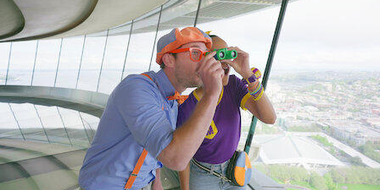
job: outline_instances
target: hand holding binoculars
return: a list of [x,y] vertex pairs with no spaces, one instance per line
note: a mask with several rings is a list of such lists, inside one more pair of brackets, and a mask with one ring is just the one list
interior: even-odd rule
[[227,48],[223,48],[221,49],[215,49],[211,51],[206,53],[206,55],[214,51],[216,51],[216,55],[215,53],[214,57],[216,60],[235,59],[236,58],[238,54],[236,50],[227,50]]

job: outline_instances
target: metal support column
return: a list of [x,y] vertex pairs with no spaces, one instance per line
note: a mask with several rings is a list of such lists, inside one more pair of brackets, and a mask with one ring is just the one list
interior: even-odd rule
[[107,45],[109,34],[109,29],[107,29],[106,39],[105,41],[103,53],[101,65],[100,71],[99,75],[98,80],[96,91],[97,92],[98,92],[100,84],[101,76],[103,68],[105,56]]
[[199,0],[198,6],[195,19],[194,22],[194,26],[195,28],[198,20],[198,18],[200,9],[202,0]]
[[84,130],[88,140],[88,141],[91,146],[91,140],[89,136],[86,128],[85,125],[84,121],[79,111],[78,112],[79,116],[81,120]]
[[9,107],[16,122],[20,132],[23,138],[23,140],[27,140],[26,139],[22,131],[19,123],[11,106],[10,103],[8,103]]
[[80,75],[81,68],[82,64],[83,56],[85,45],[86,39],[86,35],[84,35],[83,43],[82,48],[80,60],[78,71],[77,79],[75,87],[76,90],[77,88]]
[[130,44],[131,37],[133,28],[134,20],[132,20],[130,29],[128,42],[126,51],[124,61],[123,67],[121,75],[121,77],[120,82],[123,78],[125,69],[126,63],[127,58]]
[[159,28],[161,18],[163,7],[163,5],[161,5],[160,12],[159,16],[156,30],[155,37],[152,50],[151,58],[148,70],[149,72],[151,69],[152,61],[154,53],[154,51],[156,43],[157,36]]
[[40,123],[42,127],[46,137],[49,143],[50,143],[50,140],[47,134],[46,130],[44,126],[41,118],[35,105],[33,103],[34,108],[39,119]]
[[39,40],[37,40],[36,43],[36,49],[35,53],[34,64],[33,68],[31,81],[30,85],[31,87],[33,83],[35,70],[37,57],[38,53]]
[[56,107],[59,115],[62,123],[65,131],[67,135],[67,137],[69,141],[71,146],[73,146],[72,142],[69,135],[66,127],[62,116],[60,112],[58,107]]
[[60,63],[61,54],[63,41],[63,38],[61,38],[60,45],[59,55],[58,58],[56,71],[55,76],[54,85],[52,86],[56,87],[56,83],[57,79],[58,71]]
[[11,41],[10,46],[9,55],[8,60],[7,73],[6,71],[5,85],[7,85],[8,78],[9,72],[10,62],[11,58],[12,48],[13,43]]
[[79,111],[79,113],[80,117],[84,120],[81,121],[85,121],[83,122],[87,123],[88,127],[89,127],[91,132],[92,138],[95,136],[95,130],[92,128],[90,123],[83,119],[83,117]]
[[[262,81],[262,84],[265,90],[267,84],[267,80],[268,80],[272,64],[276,49],[283,21],[287,6],[288,2],[288,0],[283,0],[281,6],[281,7],[274,34],[267,62]],[[244,151],[248,153],[249,153],[250,148],[255,130],[257,122],[257,117],[256,119],[253,115],[250,127],[245,146]]]

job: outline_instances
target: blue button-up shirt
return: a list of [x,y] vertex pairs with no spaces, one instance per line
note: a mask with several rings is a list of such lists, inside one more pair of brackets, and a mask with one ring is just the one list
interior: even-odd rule
[[131,189],[140,189],[155,179],[155,170],[163,166],[156,158],[161,152],[172,140],[172,135],[176,127],[176,123],[178,111],[178,103],[174,100],[168,101],[166,97],[174,94],[175,90],[163,70],[158,72],[149,72],[147,73],[154,81],[143,75],[130,75],[123,80],[115,89],[109,97],[105,110],[100,120],[97,132],[91,146],[87,151],[79,177],[79,183],[81,187],[87,190],[97,189],[118,190],[123,189],[139,157],[143,150],[143,147],[147,149],[148,154]]

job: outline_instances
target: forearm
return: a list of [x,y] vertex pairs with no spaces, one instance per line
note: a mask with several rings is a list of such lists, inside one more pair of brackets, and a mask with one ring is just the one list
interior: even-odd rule
[[189,186],[190,170],[190,164],[188,164],[186,168],[184,169],[186,170],[180,171],[179,172],[180,184],[181,190],[189,190]]
[[217,96],[208,96],[206,93],[200,101],[199,101],[197,105],[189,119],[180,127],[174,131],[173,135],[173,139],[169,145],[163,150],[157,158],[165,165],[169,168],[175,170],[183,170],[189,162],[199,147],[203,140],[207,132],[210,125],[215,112],[216,107],[218,98]]
[[[249,98],[245,104],[244,107],[248,109],[251,113],[261,121],[268,124],[273,124],[276,119],[276,115],[272,105],[265,93],[263,88],[258,80],[261,76],[261,72],[257,68],[253,68],[253,71],[249,66],[249,54],[243,51],[236,47],[234,49],[238,51],[238,55],[242,57],[238,58],[233,61],[228,63],[242,76],[244,82],[247,80],[248,85],[247,85],[249,93],[254,97]],[[255,77],[255,81],[249,82],[252,80],[248,80],[253,76]]]
[[258,119],[263,122],[269,124],[274,124],[276,120],[276,114],[272,105],[265,93],[265,91],[263,95],[259,100],[255,101],[252,97],[247,100],[245,107]]
[[160,176],[160,169],[156,169],[156,177],[154,181],[153,180],[152,189],[155,190],[161,190],[163,189]]
[[185,162],[187,164],[196,152],[203,141],[206,134],[212,121],[217,103],[217,98],[213,99],[205,97],[203,97],[194,110],[193,114],[191,116],[179,129],[174,132],[173,138],[174,144],[179,146],[176,146],[177,152],[181,152],[180,153],[182,157],[186,157]]

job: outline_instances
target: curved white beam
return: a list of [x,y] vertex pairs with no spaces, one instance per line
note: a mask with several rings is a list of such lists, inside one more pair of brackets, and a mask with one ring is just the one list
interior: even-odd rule
[[60,38],[65,37],[82,35],[87,34],[94,33],[106,30],[109,28],[117,26],[130,21],[164,4],[168,0],[105,0],[99,0],[92,14],[88,18],[88,19],[81,24],[71,30],[51,37],[54,38]]

